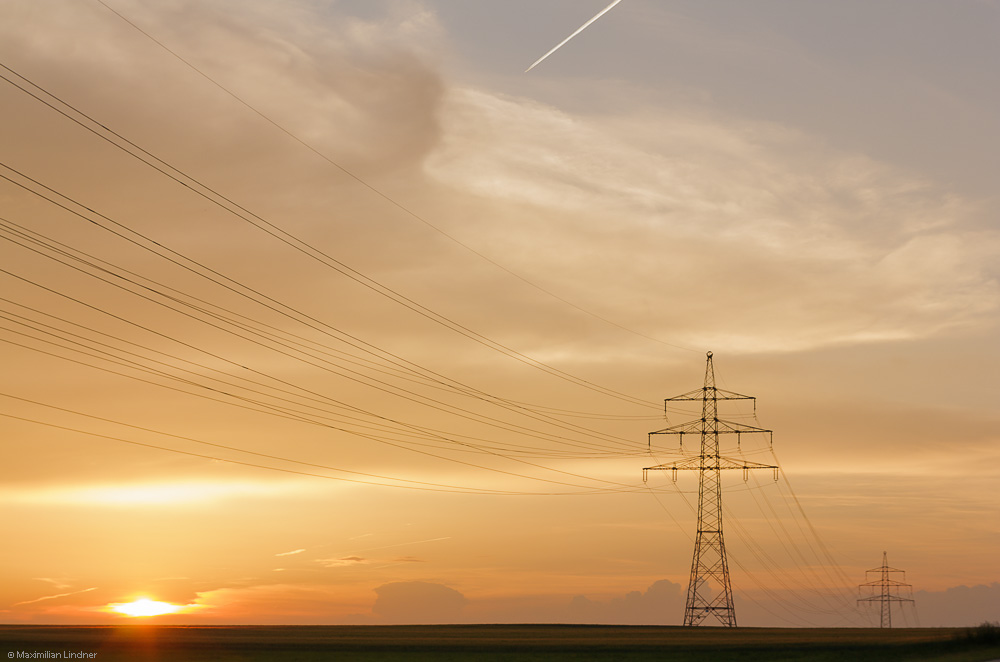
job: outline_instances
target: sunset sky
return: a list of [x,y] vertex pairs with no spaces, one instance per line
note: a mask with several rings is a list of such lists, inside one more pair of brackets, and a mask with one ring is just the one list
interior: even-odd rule
[[783,467],[785,477],[725,475],[725,532],[740,625],[871,625],[871,614],[856,608],[857,587],[883,558],[905,571],[917,605],[900,616],[913,626],[964,625],[1000,619],[1000,161],[1000,1],[625,0],[527,74],[529,65],[607,5],[607,0],[10,0],[0,4],[0,531],[0,623],[132,623],[127,605],[141,599],[175,605],[161,623],[578,622],[680,624],[696,525],[697,476],[641,471],[697,450],[692,440],[646,434],[698,415],[697,407],[663,407],[663,398],[700,387],[711,349],[720,387],[757,396],[757,404],[723,403],[722,417],[774,430],[773,455],[765,439],[725,440],[724,452]]

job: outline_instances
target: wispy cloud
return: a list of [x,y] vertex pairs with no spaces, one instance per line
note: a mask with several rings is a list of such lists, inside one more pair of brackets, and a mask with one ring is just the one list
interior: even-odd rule
[[301,481],[240,482],[222,481],[185,481],[141,484],[116,484],[40,487],[0,490],[0,501],[27,504],[89,507],[98,506],[125,507],[169,506],[184,506],[228,499],[286,495],[317,487]]
[[428,543],[442,541],[451,539],[451,536],[445,536],[436,538],[412,541],[368,548],[359,551],[373,551],[398,547]]
[[341,567],[365,564],[369,563],[369,560],[358,556],[348,556],[350,557],[323,559],[318,559],[316,562],[326,567],[332,568],[335,567]]
[[302,549],[298,549],[286,552],[280,553],[275,554],[276,557],[290,556],[299,554],[307,550],[304,548],[300,548]]
[[36,580],[46,582],[51,584],[58,589],[63,589],[68,588],[73,584],[66,583],[67,579],[58,579],[42,577],[37,577]]
[[[613,117],[588,118],[523,98],[502,96],[480,89],[451,88],[441,111],[442,141],[424,165],[429,176],[453,189],[473,194],[500,210],[463,220],[463,228],[520,272],[546,279],[542,282],[585,306],[597,307],[630,324],[631,310],[643,310],[644,328],[687,344],[715,343],[731,351],[793,350],[894,339],[922,338],[985,319],[1000,307],[1000,288],[991,256],[1000,248],[1000,235],[975,227],[976,206],[925,180],[861,154],[835,148],[781,125],[704,113],[665,111],[654,116],[624,111]],[[700,289],[681,286],[695,270],[714,296],[706,300]],[[648,305],[652,291],[664,305]],[[730,323],[734,311],[741,316],[737,328]]]
[[49,600],[85,593],[96,590],[97,587],[91,587],[83,590],[58,594],[55,595],[45,596],[31,600],[15,603],[13,606],[27,605]]

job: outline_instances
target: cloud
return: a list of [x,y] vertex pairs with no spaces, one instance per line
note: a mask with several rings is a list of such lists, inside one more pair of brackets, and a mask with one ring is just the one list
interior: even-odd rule
[[1000,622],[1000,583],[994,582],[987,585],[966,586],[962,585],[935,592],[925,591],[918,591],[914,593],[915,606],[920,625],[926,627],[956,627],[977,625],[985,621]]
[[[991,257],[1000,246],[998,233],[975,228],[976,206],[925,181],[860,154],[841,151],[780,125],[746,121],[708,110],[698,113],[668,109],[654,116],[626,111],[608,118],[571,114],[538,102],[457,85],[449,89],[441,110],[442,142],[424,164],[429,177],[458,191],[471,193],[502,210],[478,218],[479,245],[528,277],[538,274],[573,301],[599,308],[614,300],[645,313],[646,324],[661,328],[656,334],[686,343],[713,344],[741,351],[797,350],[833,345],[930,336],[981,320],[1000,307],[1000,288]],[[714,294],[707,300],[690,281],[693,272]],[[698,320],[695,326],[676,318]]]
[[[850,587],[827,593],[822,602],[818,601],[816,591],[798,591],[777,590],[744,592],[737,590],[735,596],[740,625],[754,627],[764,627],[777,625],[824,627],[877,626],[880,618],[877,602],[855,607],[856,588]],[[987,585],[957,586],[941,591],[916,591],[911,595],[900,593],[905,597],[913,597],[914,603],[896,603],[891,606],[893,627],[962,627],[976,625],[985,621],[1000,621],[1000,583],[994,582]]]
[[[365,178],[410,169],[435,144],[438,134],[437,111],[445,84],[429,61],[440,44],[440,29],[431,13],[414,4],[405,9],[398,5],[371,19],[344,16],[333,22],[313,3],[284,3],[279,7],[264,0],[244,2],[236,13],[223,1],[195,2],[182,0],[144,7],[141,3],[121,3],[115,8],[208,76],[324,155]],[[293,176],[272,189],[272,199],[301,207],[303,199],[316,198],[318,190],[346,183],[344,173],[324,162],[293,139],[99,5],[85,6],[57,0],[46,9],[0,5],[0,38],[22,55],[14,67],[26,62],[25,73],[106,124],[191,173],[226,173],[230,183],[240,174],[260,176],[260,165],[286,159]],[[68,129],[57,116],[41,113],[27,122],[51,129],[53,121]],[[135,170],[120,173],[131,181],[144,181]],[[97,181],[87,195],[100,195]],[[88,46],[81,34],[88,34],[96,41]],[[26,133],[24,145],[36,142]]]
[[[436,72],[427,63],[441,34],[433,14],[413,4],[406,8],[398,7],[372,21],[350,16],[334,22],[323,19],[318,10],[306,5],[274,7],[272,2],[246,2],[236,14],[223,2],[182,2],[146,20],[156,21],[155,31],[178,52],[193,54],[193,63],[282,126],[343,165],[365,172],[394,170],[420,159],[437,138],[436,108],[444,86]],[[280,135],[265,122],[254,118],[257,129]],[[170,61],[162,52],[155,56]]]
[[318,585],[304,586],[280,583],[253,586],[222,588],[199,592],[196,602],[200,610],[186,619],[227,623],[318,624],[340,623],[345,617],[362,612],[370,602],[365,590],[354,591],[343,586]]
[[296,555],[306,551],[303,547],[302,549],[298,549],[286,552],[280,553],[275,554],[276,557]]
[[328,568],[350,566],[356,565],[365,564],[371,562],[367,559],[356,556],[348,556],[348,557],[325,559],[320,559],[316,562]]
[[133,508],[155,506],[179,506],[202,505],[216,501],[239,498],[255,498],[279,495],[289,495],[313,487],[300,481],[237,482],[233,481],[201,481],[122,484],[85,485],[54,487],[24,487],[0,491],[0,501],[23,504],[87,507],[101,506]]
[[[899,169],[774,123],[752,122],[714,108],[642,110],[629,106],[601,116],[565,111],[540,102],[448,81],[436,65],[443,31],[434,14],[418,3],[391,6],[378,18],[328,21],[311,5],[280,7],[258,0],[229,13],[224,3],[173,2],[154,10],[137,5],[127,10],[139,23],[312,146],[364,176],[391,175],[406,186],[398,201],[419,212],[433,204],[430,220],[506,266],[581,305],[639,330],[684,344],[739,351],[782,351],[933,336],[976,323],[1000,308],[1000,290],[992,258],[1000,247],[996,232],[971,228],[975,205]],[[75,69],[67,97],[89,96],[114,127],[116,109],[127,107],[133,126],[155,126],[158,140],[177,130],[173,152],[197,151],[202,171],[253,172],[279,154],[298,164],[270,188],[303,219],[330,205],[319,193],[344,177],[212,86],[191,86],[193,73],[154,45],[126,51],[119,31],[131,31],[109,13],[68,7],[50,20],[63,27],[63,38],[30,36],[10,28],[2,36],[32,59],[63,76],[71,53]],[[442,280],[447,269],[419,260],[393,262],[362,251],[375,269],[413,269]],[[367,237],[377,236],[376,218],[365,218]],[[396,239],[407,233],[406,221],[391,228]],[[360,201],[383,204],[359,187]],[[383,240],[374,254],[388,256],[392,248]],[[416,225],[412,229],[429,244],[431,236]],[[462,281],[474,284],[481,276],[469,273]],[[129,89],[127,105],[116,96]],[[81,22],[93,29],[70,30]]]
[[669,580],[659,580],[648,587],[645,592],[632,591],[621,597],[608,600],[593,600],[583,595],[575,596],[565,611],[567,622],[578,623],[650,625],[679,624],[684,608],[684,595],[680,585]]
[[371,611],[388,623],[411,624],[436,623],[457,623],[463,620],[463,609],[469,601],[459,592],[442,584],[413,581],[411,582],[396,582],[383,585],[374,590],[378,596]]
[[60,589],[70,588],[73,585],[65,582],[68,580],[63,579],[59,579],[43,577],[37,577],[36,580],[46,582],[52,584],[55,588]]
[[26,605],[59,598],[66,597],[82,593],[85,593],[96,590],[97,587],[91,587],[83,590],[41,597],[34,599],[15,603],[12,606]]

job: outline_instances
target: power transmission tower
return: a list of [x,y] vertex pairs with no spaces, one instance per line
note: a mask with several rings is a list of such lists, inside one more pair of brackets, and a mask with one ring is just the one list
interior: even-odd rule
[[898,593],[899,589],[912,591],[912,585],[891,579],[889,573],[902,573],[905,580],[905,571],[889,567],[887,561],[887,553],[883,551],[883,563],[881,567],[866,571],[866,581],[870,573],[879,573],[879,580],[869,581],[859,585],[859,593],[866,588],[872,593],[869,597],[859,598],[857,602],[880,603],[880,628],[891,628],[891,606],[893,602],[900,603],[908,602],[914,603],[913,599],[901,597]]
[[736,434],[738,445],[741,434],[758,433],[773,434],[770,430],[718,419],[718,400],[752,400],[756,398],[716,388],[712,352],[707,352],[704,387],[666,399],[664,403],[683,401],[702,401],[702,418],[649,433],[650,437],[655,434],[673,434],[679,436],[681,449],[685,434],[700,435],[700,453],[675,462],[643,468],[643,478],[645,482],[649,470],[671,470],[674,482],[679,470],[699,471],[698,523],[683,625],[688,626],[700,625],[708,616],[713,616],[722,626],[737,627],[736,619],[723,534],[721,470],[743,469],[745,481],[751,469],[773,469],[777,480],[778,467],[720,455],[720,434]]

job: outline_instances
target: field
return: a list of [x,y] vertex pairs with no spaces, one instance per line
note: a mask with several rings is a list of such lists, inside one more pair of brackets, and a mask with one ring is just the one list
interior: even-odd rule
[[893,661],[928,660],[971,662],[1000,659],[1000,644],[977,645],[956,641],[959,629],[838,629],[702,628],[539,625],[378,626],[287,626],[193,627],[142,625],[120,626],[24,626],[0,625],[0,654],[3,659],[94,659],[102,662],[137,661],[243,662],[343,660],[374,662],[401,660],[412,662],[479,660],[490,662],[526,660],[608,662],[615,660],[657,660],[675,662],[702,660],[742,661],[807,660]]

